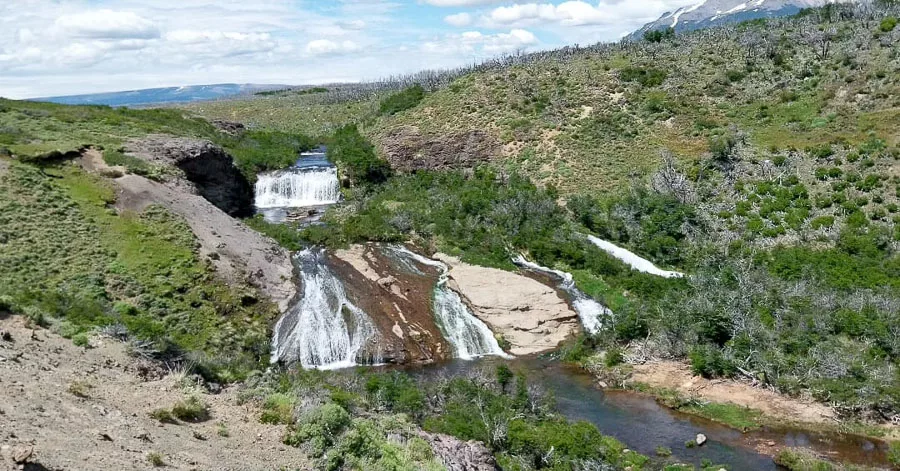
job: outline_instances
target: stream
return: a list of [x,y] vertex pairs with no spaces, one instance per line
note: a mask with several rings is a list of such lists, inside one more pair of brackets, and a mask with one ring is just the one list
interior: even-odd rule
[[[585,420],[595,425],[602,433],[615,437],[631,448],[658,461],[689,463],[699,467],[705,459],[733,470],[778,470],[771,457],[757,450],[776,450],[768,445],[805,447],[825,457],[860,465],[887,467],[886,444],[848,434],[813,432],[788,427],[766,428],[746,433],[662,406],[649,396],[625,391],[600,389],[594,378],[582,370],[556,361],[532,357],[511,358],[503,352],[488,327],[471,312],[456,292],[447,286],[447,266],[399,245],[382,248],[391,253],[402,269],[421,274],[420,266],[436,268],[441,274],[432,292],[434,321],[444,338],[452,346],[454,359],[427,366],[382,366],[377,368],[400,369],[416,376],[462,375],[479,368],[495,368],[500,361],[527,375],[530,381],[553,393],[560,414],[571,420]],[[294,255],[300,272],[302,297],[278,322],[274,330],[272,360],[298,363],[305,368],[332,369],[381,363],[374,339],[379,335],[370,316],[347,299],[342,281],[324,262],[324,249],[311,248]],[[256,187],[256,210],[271,222],[299,221],[313,224],[325,208],[340,201],[340,187],[336,170],[327,160],[323,149],[301,155],[296,165],[284,170],[260,175]],[[591,332],[599,332],[604,320],[615,314],[576,288],[570,274],[546,268],[517,257],[514,262],[523,269],[549,277],[568,297],[584,328]],[[638,255],[589,235],[589,241],[637,270],[665,277],[682,277],[681,273],[663,270]],[[688,448],[684,445],[699,433],[706,435],[709,441],[701,447]],[[654,457],[657,446],[672,449],[673,457],[666,459]]]

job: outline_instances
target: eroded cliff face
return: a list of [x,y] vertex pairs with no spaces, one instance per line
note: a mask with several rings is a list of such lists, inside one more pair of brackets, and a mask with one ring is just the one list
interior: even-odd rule
[[387,255],[383,248],[375,244],[352,246],[348,249],[338,251],[329,257],[329,263],[343,283],[346,294],[354,304],[366,312],[374,322],[380,334],[376,340],[381,362],[396,364],[426,364],[449,358],[452,354],[452,349],[443,337],[434,320],[432,294],[439,275],[436,270],[423,271],[419,274],[402,266],[400,261]]
[[393,169],[405,172],[410,172],[418,170],[443,170],[473,168],[500,155],[502,147],[498,139],[485,131],[477,130],[437,137],[424,136],[416,126],[404,126],[391,131],[381,140],[381,150]]
[[209,141],[199,139],[183,138],[161,135],[151,135],[144,138],[129,141],[125,148],[125,152],[155,164],[167,165],[180,169],[196,190],[198,194],[229,215],[235,217],[247,217],[253,215],[253,190],[251,185],[234,164],[232,157],[221,148]]

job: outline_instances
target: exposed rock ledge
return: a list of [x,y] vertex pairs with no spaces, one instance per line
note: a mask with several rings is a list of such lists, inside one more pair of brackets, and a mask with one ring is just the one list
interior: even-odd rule
[[[114,179],[119,189],[116,206],[120,210],[141,211],[152,204],[160,205],[185,219],[200,243],[200,253],[211,260],[218,274],[233,285],[247,283],[257,288],[284,312],[296,293],[293,266],[289,252],[270,239],[253,230],[230,216],[201,196],[192,192],[189,183],[180,180],[164,183],[155,182],[141,176],[130,174]],[[112,175],[121,175],[121,170],[117,172],[107,166],[99,152],[93,149],[87,149],[79,161],[87,170]]]
[[517,355],[526,355],[552,350],[561,342],[578,332],[580,328],[578,316],[559,295],[556,290],[528,277],[497,269],[469,265],[454,257],[443,254],[437,254],[433,257],[449,265],[450,287],[460,293],[475,315],[489,326],[494,332],[502,335],[511,344],[510,353]]

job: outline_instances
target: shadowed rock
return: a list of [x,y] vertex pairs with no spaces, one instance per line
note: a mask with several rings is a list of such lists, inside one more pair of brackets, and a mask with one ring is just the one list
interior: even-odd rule
[[391,167],[397,170],[408,172],[419,170],[439,170],[472,168],[489,161],[500,154],[501,146],[497,139],[484,131],[476,130],[439,137],[423,136],[418,127],[406,126],[391,131],[382,141],[382,150]]

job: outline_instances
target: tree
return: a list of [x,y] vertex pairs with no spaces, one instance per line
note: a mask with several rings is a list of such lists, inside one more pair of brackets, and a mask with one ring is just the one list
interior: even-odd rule
[[673,28],[669,27],[661,30],[653,30],[645,31],[643,35],[644,40],[648,42],[657,43],[670,38],[674,37],[675,32]]

